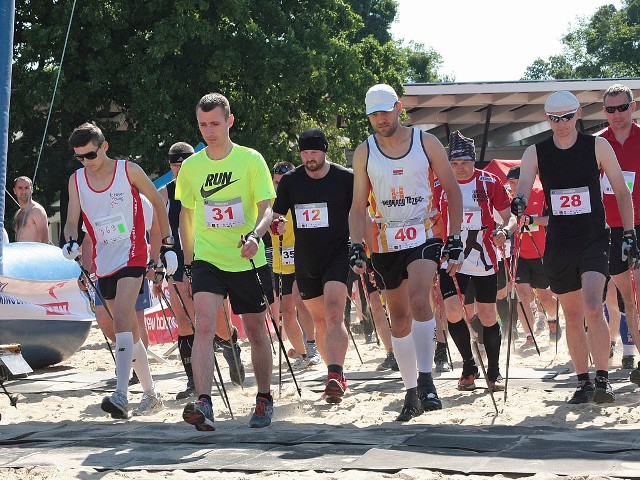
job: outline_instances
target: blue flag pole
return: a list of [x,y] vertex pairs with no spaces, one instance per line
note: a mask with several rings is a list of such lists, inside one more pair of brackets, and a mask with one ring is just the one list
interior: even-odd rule
[[[0,227],[4,228],[5,203],[5,199],[9,130],[9,111],[10,105],[13,40],[15,9],[15,0],[3,0],[0,4],[0,193]],[[0,241],[0,275],[3,275],[3,248],[1,238]]]

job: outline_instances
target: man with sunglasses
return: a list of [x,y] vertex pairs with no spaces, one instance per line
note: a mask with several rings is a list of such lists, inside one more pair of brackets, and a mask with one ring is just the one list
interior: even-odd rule
[[73,130],[68,142],[74,150],[75,158],[84,165],[69,178],[69,202],[64,234],[69,240],[62,248],[63,256],[72,260],[78,257],[78,221],[81,215],[94,246],[92,250],[99,288],[113,317],[116,346],[115,356],[117,384],[114,394],[103,399],[101,408],[115,418],[127,419],[129,412],[127,393],[132,364],[136,361],[138,378],[146,396],[156,396],[154,383],[148,368],[148,360],[146,350],[138,334],[135,307],[136,299],[146,272],[148,257],[145,221],[141,195],[146,196],[153,206],[153,222],[158,222],[162,241],[160,257],[170,275],[177,268],[177,258],[172,250],[173,240],[167,215],[162,199],[146,174],[136,163],[112,159],[107,156],[109,145],[100,129],[91,123],[86,123]]
[[[558,296],[566,321],[567,346],[577,375],[577,388],[568,403],[577,404],[593,401],[600,404],[613,402],[615,398],[608,377],[610,335],[603,313],[602,303],[605,280],[608,273],[609,230],[606,224],[600,184],[600,170],[606,174],[622,215],[623,234],[622,249],[611,254],[638,260],[638,252],[636,234],[633,228],[633,207],[630,193],[612,147],[605,139],[577,132],[576,124],[581,114],[580,103],[570,91],[557,91],[547,98],[544,107],[553,135],[549,138],[527,148],[523,156],[517,193],[511,204],[512,212],[520,218],[524,213],[536,174],[539,174],[549,211],[544,264],[551,289]],[[591,381],[589,371],[589,352],[595,366],[595,383]]]
[[[640,173],[640,128],[631,118],[637,107],[631,91],[626,85],[614,84],[607,89],[603,96],[603,108],[609,124],[608,128],[600,134],[611,144],[624,175],[625,182],[631,192],[634,209],[634,230],[637,236],[640,231],[640,187],[635,188],[635,183]],[[634,370],[633,351],[633,343],[640,352],[640,335],[638,335],[638,316],[635,310],[634,293],[631,286],[629,265],[620,254],[625,234],[621,215],[608,178],[604,175],[602,179],[603,197],[607,223],[611,228],[611,238],[609,274],[622,296],[626,314],[626,320],[629,332],[635,332],[632,336],[633,342],[628,342],[623,335],[623,367],[632,369],[630,380],[640,386],[640,362]],[[636,282],[640,282],[638,271],[634,270]]]
[[348,255],[349,234],[348,221],[353,185],[353,175],[351,171],[326,159],[328,141],[323,131],[317,128],[311,128],[299,135],[298,143],[302,165],[280,178],[274,208],[274,222],[271,230],[281,234],[279,218],[291,211],[293,228],[295,233],[295,278],[302,298],[313,318],[316,331],[317,346],[328,370],[324,394],[325,402],[336,404],[341,402],[347,387],[347,383],[343,370],[348,344],[348,335],[343,319],[343,309],[347,297]]

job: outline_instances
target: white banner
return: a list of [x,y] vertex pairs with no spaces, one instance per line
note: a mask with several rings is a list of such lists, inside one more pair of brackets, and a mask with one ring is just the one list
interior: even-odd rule
[[0,276],[0,319],[31,320],[75,320],[80,321],[91,320],[95,318],[92,312],[88,298],[82,293],[78,286],[75,278],[67,280],[29,280]]

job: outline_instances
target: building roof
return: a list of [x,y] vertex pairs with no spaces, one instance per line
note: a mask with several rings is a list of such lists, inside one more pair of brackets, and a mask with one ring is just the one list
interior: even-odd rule
[[602,96],[606,88],[616,83],[621,83],[630,87],[636,99],[640,94],[640,78],[625,78],[621,79],[603,79],[536,81],[406,84],[404,94],[400,99],[408,114],[405,124],[418,127],[437,136],[446,147],[450,131],[460,130],[465,136],[475,139],[476,148],[480,149],[478,159],[487,162],[495,158],[518,158],[527,146],[549,136],[550,128],[543,109],[543,104],[549,95],[558,90],[568,90],[575,94],[583,107],[582,119],[577,128],[588,133],[593,133],[606,126],[606,118],[602,108]]

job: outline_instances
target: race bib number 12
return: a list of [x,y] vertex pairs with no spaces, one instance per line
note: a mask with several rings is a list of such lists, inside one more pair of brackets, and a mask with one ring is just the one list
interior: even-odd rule
[[298,228],[320,228],[329,226],[328,213],[328,209],[326,201],[321,203],[301,204],[295,204],[296,224]]

